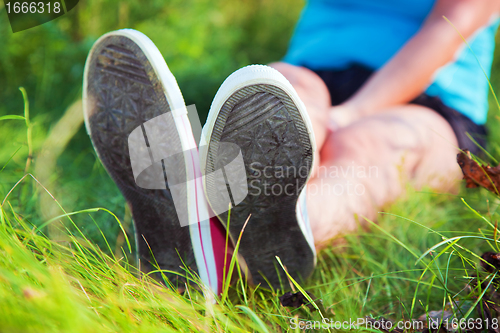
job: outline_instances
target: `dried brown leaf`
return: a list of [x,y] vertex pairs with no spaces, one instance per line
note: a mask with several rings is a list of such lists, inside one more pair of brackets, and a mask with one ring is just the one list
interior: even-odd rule
[[500,187],[500,165],[495,167],[480,165],[472,159],[469,151],[465,150],[457,155],[457,161],[462,170],[464,177],[463,179],[466,180],[466,188],[475,188],[481,186],[498,195],[500,195],[499,191]]

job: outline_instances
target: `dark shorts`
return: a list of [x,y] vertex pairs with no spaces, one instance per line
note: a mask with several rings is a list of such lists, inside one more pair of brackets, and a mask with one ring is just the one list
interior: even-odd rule
[[[439,97],[432,97],[424,93],[409,103],[427,107],[433,110],[443,117],[451,126],[457,138],[458,144],[461,149],[467,149],[476,155],[482,155],[482,150],[467,136],[467,132],[482,148],[486,146],[487,131],[484,125],[477,125],[471,119],[452,108],[445,105]],[[337,105],[343,103],[357,91],[373,73],[373,70],[367,68],[359,65],[354,65],[344,70],[321,70],[315,71],[322,79],[328,88],[331,97],[332,105]]]

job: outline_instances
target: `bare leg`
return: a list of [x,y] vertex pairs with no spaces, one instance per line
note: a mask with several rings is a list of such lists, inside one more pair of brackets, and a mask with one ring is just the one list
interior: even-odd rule
[[[356,215],[373,219],[378,209],[394,200],[403,193],[407,180],[418,188],[426,185],[436,190],[447,191],[453,189],[460,176],[460,171],[456,162],[457,142],[454,134],[449,124],[433,110],[418,105],[404,105],[381,112],[374,116],[367,117],[335,132],[329,133],[326,127],[329,107],[324,108],[329,99],[318,100],[318,91],[323,91],[327,88],[315,73],[290,65],[273,64],[274,67],[282,72],[297,90],[304,102],[313,121],[313,128],[318,137],[319,164],[314,175],[308,183],[308,209],[316,244],[319,245],[338,235],[356,229]],[[318,89],[322,84],[324,89]]]
[[327,128],[325,125],[329,122],[328,111],[331,106],[330,95],[327,87],[317,74],[307,68],[295,66],[280,62],[278,63],[273,63],[269,65],[282,73],[290,82],[306,106],[309,115],[311,120],[318,150],[316,151],[314,170],[318,168],[320,159],[320,147],[322,147],[328,134]]

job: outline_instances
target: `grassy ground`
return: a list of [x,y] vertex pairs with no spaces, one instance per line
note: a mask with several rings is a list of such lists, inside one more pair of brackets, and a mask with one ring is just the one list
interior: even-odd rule
[[[294,320],[325,320],[341,321],[379,315],[399,320],[417,317],[430,310],[438,310],[452,300],[459,302],[464,313],[475,302],[480,291],[469,292],[463,288],[476,272],[477,255],[487,250],[499,252],[492,225],[497,221],[499,199],[484,191],[463,191],[460,196],[413,191],[393,205],[369,229],[347,237],[344,243],[326,249],[320,253],[318,265],[313,276],[301,285],[318,299],[318,310],[283,308],[277,298],[292,286],[285,284],[282,291],[247,287],[242,280],[234,284],[212,305],[197,287],[197,279],[194,275],[186,292],[181,295],[163,287],[147,276],[140,275],[129,262],[130,250],[126,241],[116,250],[116,237],[105,222],[111,219],[118,230],[120,223],[109,211],[90,209],[65,217],[66,230],[61,233],[66,236],[56,241],[46,237],[48,221],[40,225],[36,206],[42,196],[51,198],[42,185],[30,175],[23,178],[24,170],[6,167],[1,173],[2,180],[0,222],[0,332],[63,332],[236,331],[294,331]],[[443,240],[447,240],[416,264],[417,259]],[[100,232],[100,239],[90,239],[91,232],[85,230],[94,228]],[[104,177],[101,165],[95,165],[95,177]],[[25,122],[21,120],[2,120],[6,122]],[[78,191],[91,191],[85,187]],[[452,243],[453,237],[459,237],[457,241]],[[16,186],[13,181],[22,179]]]
[[[407,189],[409,194],[381,213],[376,224],[347,237],[344,242],[321,251],[314,275],[301,286],[322,301],[318,310],[282,308],[278,299],[290,286],[275,291],[248,287],[240,280],[212,305],[196,287],[196,276],[183,296],[168,290],[146,276],[141,276],[134,267],[134,243],[129,250],[127,239],[133,239],[133,228],[124,201],[98,161],[76,115],[59,122],[64,113],[79,114],[77,101],[81,93],[81,76],[86,53],[95,39],[106,31],[124,27],[134,27],[148,34],[159,47],[177,78],[188,103],[196,103],[199,110],[206,110],[220,83],[231,71],[249,63],[264,63],[281,58],[302,1],[246,1],[237,6],[229,1],[171,1],[168,6],[157,0],[141,5],[133,1],[124,1],[118,6],[112,1],[89,0],[78,5],[77,10],[42,27],[15,34],[11,33],[4,14],[0,12],[0,117],[14,114],[25,118],[0,120],[0,249],[0,332],[67,332],[260,331],[294,331],[293,320],[354,320],[369,315],[402,319],[415,318],[429,310],[438,310],[452,300],[459,301],[464,312],[477,301],[482,291],[463,288],[476,272],[479,254],[487,250],[499,253],[494,226],[498,218],[499,199],[484,190],[462,190],[459,196]],[[500,159],[500,126],[497,107],[492,107],[489,118],[491,137],[490,153]],[[426,254],[433,246],[454,237],[459,237],[452,247],[447,243]],[[498,67],[497,60],[492,85],[497,88]],[[66,212],[79,212],[68,217],[51,219]],[[27,98],[17,89],[26,86]],[[481,276],[488,283],[492,277]]]

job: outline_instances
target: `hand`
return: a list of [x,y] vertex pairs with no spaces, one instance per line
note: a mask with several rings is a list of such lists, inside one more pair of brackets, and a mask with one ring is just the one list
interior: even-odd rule
[[330,130],[335,131],[339,129],[347,126],[356,121],[360,118],[359,112],[354,108],[345,104],[340,105],[331,107],[329,116],[330,120],[329,125]]

